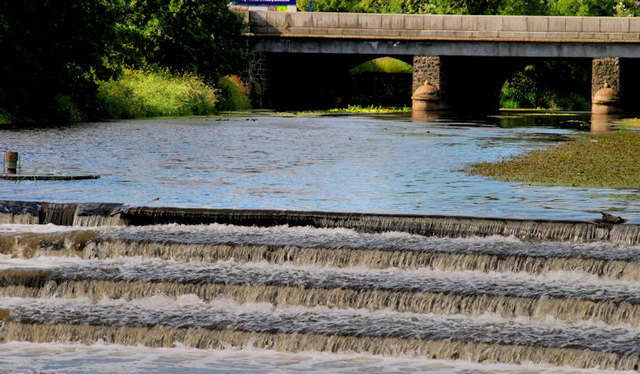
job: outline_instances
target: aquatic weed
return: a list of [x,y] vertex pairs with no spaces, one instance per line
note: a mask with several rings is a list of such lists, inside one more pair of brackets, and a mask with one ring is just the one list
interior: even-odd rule
[[547,149],[538,150],[497,162],[487,162],[472,164],[464,170],[472,174],[486,176],[509,182],[519,182],[536,185],[555,185],[606,188],[635,188],[640,187],[640,133],[633,131],[621,131],[608,134],[585,135]]

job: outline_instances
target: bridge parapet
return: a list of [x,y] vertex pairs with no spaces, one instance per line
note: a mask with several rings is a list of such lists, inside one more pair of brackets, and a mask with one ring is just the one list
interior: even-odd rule
[[611,42],[615,41],[640,42],[640,18],[604,17],[555,17],[533,16],[477,16],[443,15],[373,14],[299,12],[295,13],[253,11],[248,14],[249,24],[249,33],[257,36],[316,37],[363,39],[455,40],[520,41],[568,41]]

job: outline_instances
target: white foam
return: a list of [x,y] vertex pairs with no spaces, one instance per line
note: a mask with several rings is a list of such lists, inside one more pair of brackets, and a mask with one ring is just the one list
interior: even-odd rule
[[99,229],[95,227],[62,226],[49,223],[51,224],[0,224],[0,234],[9,234],[32,233],[42,234],[57,233],[63,233],[79,231],[95,231]]
[[0,255],[0,270],[11,269],[38,269],[45,270],[57,268],[62,266],[83,263],[83,259],[76,257],[48,256],[40,256],[34,259],[15,258],[10,255]]
[[204,372],[213,374],[230,373],[254,373],[287,374],[292,373],[321,374],[330,373],[376,374],[397,373],[459,374],[465,373],[488,374],[492,373],[501,374],[586,374],[633,373],[618,371],[605,371],[594,369],[581,369],[524,363],[520,365],[488,363],[477,363],[461,360],[436,360],[406,357],[386,357],[362,354],[306,352],[302,353],[288,353],[248,348],[244,349],[204,350],[177,346],[173,348],[155,348],[100,344],[93,345],[10,342],[0,345],[0,370],[9,373],[55,372],[60,374],[65,373],[90,372],[105,373],[142,372],[167,373],[178,372],[187,374]]

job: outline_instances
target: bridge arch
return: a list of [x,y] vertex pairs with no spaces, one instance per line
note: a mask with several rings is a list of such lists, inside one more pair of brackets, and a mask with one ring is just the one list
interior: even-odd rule
[[[263,53],[254,55],[253,70],[250,75],[248,84],[252,92],[254,106],[282,110],[307,110],[324,109],[347,106],[348,104],[367,105],[381,105],[380,99],[392,106],[410,106],[412,75],[408,74],[383,79],[368,77],[354,83],[354,78],[350,73],[351,69],[363,63],[383,56],[372,54],[357,54],[351,55],[308,53],[293,54],[279,53]],[[371,101],[356,97],[364,91],[376,89],[375,84],[381,82],[385,86],[395,84],[394,92],[370,92]],[[407,62],[412,62],[412,56],[398,55],[389,56]],[[354,93],[355,84],[365,85],[359,88],[360,93]],[[388,96],[394,94],[398,96],[388,101]],[[387,100],[383,99],[386,94]]]

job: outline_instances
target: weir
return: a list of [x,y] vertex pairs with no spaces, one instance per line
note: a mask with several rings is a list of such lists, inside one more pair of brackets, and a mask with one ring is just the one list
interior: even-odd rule
[[277,225],[350,228],[363,232],[384,232],[397,231],[427,236],[458,237],[476,236],[485,237],[494,235],[511,236],[529,240],[544,240],[590,242],[601,241],[624,244],[640,244],[640,225],[632,224],[618,225],[584,221],[563,221],[441,216],[373,214],[261,210],[208,209],[161,207],[129,207],[123,204],[109,203],[63,203],[6,201],[0,200],[0,223],[58,224],[76,226],[147,225],[176,223],[188,225],[196,225],[217,223],[244,226],[273,226]]
[[111,343],[171,348],[176,344],[205,349],[256,348],[284,351],[357,352],[379,355],[522,364],[528,362],[585,368],[637,370],[640,359],[640,270],[639,225],[631,224],[616,225],[584,221],[552,221],[487,218],[318,212],[132,207],[120,204],[0,201],[0,337],[0,341]]

